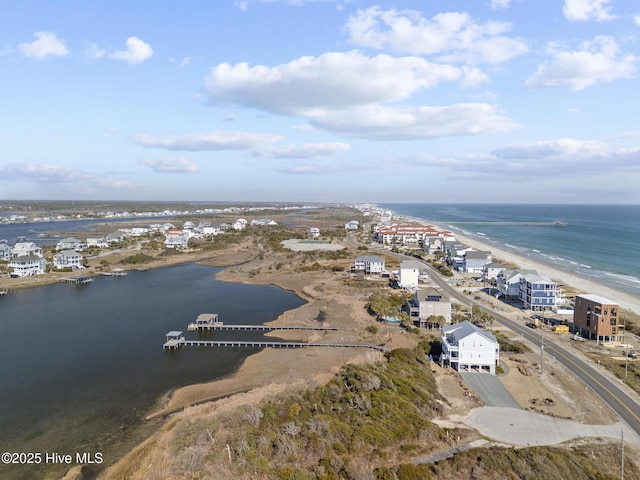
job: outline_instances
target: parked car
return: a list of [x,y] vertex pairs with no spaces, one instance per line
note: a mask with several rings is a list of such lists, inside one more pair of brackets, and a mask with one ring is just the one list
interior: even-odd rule
[[636,351],[632,349],[633,350],[629,350],[628,355],[628,357],[636,359],[637,355]]

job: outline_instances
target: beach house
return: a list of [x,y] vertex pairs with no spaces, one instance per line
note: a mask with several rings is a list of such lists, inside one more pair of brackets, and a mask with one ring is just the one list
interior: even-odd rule
[[353,270],[358,271],[362,271],[366,274],[377,274],[382,273],[385,269],[385,259],[381,257],[373,255],[358,255],[355,260],[353,266]]
[[398,285],[402,288],[406,288],[411,289],[418,287],[420,271],[421,268],[426,270],[426,268],[420,263],[414,260],[403,260],[400,264],[398,281]]
[[617,339],[621,334],[623,329],[618,324],[618,320],[619,304],[614,301],[608,299],[597,295],[585,294],[576,295],[573,316],[574,329],[583,337],[591,339],[596,339],[597,342],[611,342]]
[[432,328],[434,324],[443,323],[436,320],[435,317],[442,317],[445,323],[451,324],[452,308],[452,304],[450,300],[444,297],[441,291],[432,287],[422,290],[416,291],[412,299],[408,301],[409,314],[412,317],[413,323],[421,328]]
[[71,268],[76,269],[83,268],[82,262],[83,260],[83,256],[74,250],[69,249],[58,252],[54,257],[53,263],[55,268],[59,269],[71,267]]
[[35,256],[42,257],[42,249],[32,242],[17,242],[13,248],[12,252],[12,256],[15,258],[26,256]]
[[10,277],[21,277],[41,274],[45,272],[46,266],[46,260],[42,257],[35,255],[24,255],[13,258],[8,265],[12,270]]
[[442,351],[441,362],[459,371],[486,371],[495,375],[495,368],[499,361],[499,345],[495,335],[480,328],[466,320],[460,323],[443,328],[441,337],[442,345]]
[[79,251],[87,247],[86,243],[79,239],[74,237],[67,237],[62,239],[57,243],[56,248],[57,251],[68,250],[72,250]]
[[4,260],[7,261],[11,259],[12,255],[12,248],[6,243],[1,241],[0,246],[0,260]]
[[523,303],[523,308],[535,311],[541,311],[555,308],[558,285],[549,279],[535,274],[527,274],[520,277],[519,290],[519,298]]
[[492,262],[491,252],[487,251],[482,251],[468,250],[464,255],[464,271],[467,273],[482,273],[484,267]]

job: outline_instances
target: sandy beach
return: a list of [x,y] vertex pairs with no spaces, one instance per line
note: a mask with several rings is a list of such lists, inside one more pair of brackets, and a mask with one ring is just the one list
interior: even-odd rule
[[529,269],[536,270],[539,275],[546,277],[562,285],[567,286],[586,294],[596,294],[614,301],[618,303],[621,307],[632,311],[640,315],[640,297],[635,296],[618,291],[564,271],[546,265],[482,242],[456,233],[456,237],[461,243],[477,250],[491,251],[494,261],[503,261],[512,263],[517,265],[523,269]]

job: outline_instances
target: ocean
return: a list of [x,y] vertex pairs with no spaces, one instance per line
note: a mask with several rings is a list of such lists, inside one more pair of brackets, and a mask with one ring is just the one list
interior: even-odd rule
[[[381,208],[390,210],[399,215],[422,220],[481,241],[587,279],[604,286],[640,297],[640,249],[638,243],[640,236],[640,205],[590,205],[436,204],[398,204],[377,204]],[[455,222],[549,222],[560,221],[566,223],[567,227],[544,227],[477,225],[459,225]]]

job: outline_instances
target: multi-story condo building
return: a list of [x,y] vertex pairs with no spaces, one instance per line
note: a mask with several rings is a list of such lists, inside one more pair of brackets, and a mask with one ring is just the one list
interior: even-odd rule
[[558,289],[558,285],[549,279],[535,274],[528,274],[520,277],[519,292],[519,298],[523,303],[525,309],[529,309],[535,311],[543,311],[549,309],[553,309],[556,305],[556,298]]
[[581,336],[591,339],[595,338],[598,342],[613,341],[622,333],[621,329],[618,324],[618,319],[619,305],[613,301],[597,295],[583,295],[576,295],[575,301],[573,319],[574,327]]

